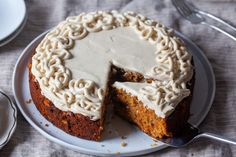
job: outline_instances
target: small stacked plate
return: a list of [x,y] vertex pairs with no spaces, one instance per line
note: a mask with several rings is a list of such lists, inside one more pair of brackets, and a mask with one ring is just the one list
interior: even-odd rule
[[0,0],[0,20],[1,18],[0,25],[0,47],[8,43],[16,37],[22,30],[26,22],[27,15],[26,6],[24,0]]

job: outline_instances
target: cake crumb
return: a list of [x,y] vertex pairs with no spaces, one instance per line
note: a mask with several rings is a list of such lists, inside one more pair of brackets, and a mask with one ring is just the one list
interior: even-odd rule
[[106,146],[102,144],[101,147],[102,147]]
[[126,147],[127,145],[127,143],[123,142],[121,144],[122,147]]
[[118,151],[114,153],[117,154],[117,155],[121,153]]
[[156,147],[158,145],[155,143],[150,145],[152,147]]
[[158,142],[158,140],[157,139],[153,139],[154,142]]
[[26,104],[30,104],[32,101],[32,99],[29,99],[25,101]]
[[127,137],[125,136],[121,136],[121,139],[127,139]]
[[45,126],[48,127],[50,125],[46,123]]

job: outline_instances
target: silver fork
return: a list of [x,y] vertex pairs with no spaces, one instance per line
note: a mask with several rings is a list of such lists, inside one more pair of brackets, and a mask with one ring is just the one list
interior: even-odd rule
[[219,18],[213,15],[206,12],[200,10],[195,7],[194,6],[194,5],[189,2],[185,2],[185,0],[172,0],[172,2],[176,8],[179,13],[186,19],[190,21],[191,23],[196,24],[201,24],[206,25],[226,35],[232,39],[236,41],[236,37],[222,29],[221,28],[208,23],[204,17],[208,17],[226,26],[232,30],[236,35],[236,28],[230,24]]
[[230,144],[232,144],[236,145],[236,140],[221,136],[222,135],[213,134],[215,133],[202,132],[196,127],[188,123],[187,123],[185,127],[181,133],[170,138],[166,138],[158,139],[160,141],[172,147],[176,147],[176,148],[185,146],[195,140],[202,137],[207,138],[208,138],[223,142]]

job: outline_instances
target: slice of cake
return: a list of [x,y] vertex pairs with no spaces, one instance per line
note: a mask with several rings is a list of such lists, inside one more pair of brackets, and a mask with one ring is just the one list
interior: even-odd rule
[[182,41],[175,36],[172,30],[168,29],[158,22],[132,12],[119,13],[115,11],[106,12],[102,11],[97,12],[83,13],[78,16],[69,17],[51,30],[47,34],[36,48],[30,61],[29,66],[29,81],[32,98],[37,108],[43,116],[59,128],[72,135],[91,140],[100,140],[102,131],[104,128],[104,116],[108,105],[113,105],[118,114],[134,123],[143,131],[155,138],[160,138],[166,136],[171,136],[178,132],[187,121],[189,114],[189,107],[191,100],[191,94],[193,86],[192,78],[193,74],[192,59],[191,54],[188,53]]
[[[121,116],[131,122],[136,124],[140,129],[154,138],[170,137],[181,132],[181,129],[183,129],[189,117],[189,113],[191,100],[191,90],[181,89],[180,91],[176,91],[175,95],[167,95],[170,94],[168,90],[173,88],[172,84],[165,85],[170,88],[164,89],[166,88],[160,85],[160,87],[157,82],[153,81],[150,83],[122,82],[115,82],[113,86],[113,101],[116,112]],[[193,82],[188,82],[189,89],[191,89]]]

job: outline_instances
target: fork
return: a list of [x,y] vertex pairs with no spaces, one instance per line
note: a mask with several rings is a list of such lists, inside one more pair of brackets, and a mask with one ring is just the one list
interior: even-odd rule
[[212,133],[202,132],[199,129],[188,123],[187,123],[184,129],[182,130],[184,130],[181,134],[175,135],[174,136],[170,138],[166,138],[158,139],[160,141],[168,145],[169,146],[178,148],[181,147],[185,146],[195,140],[202,137],[208,138],[223,142],[230,144],[232,144],[236,145],[236,140],[234,139],[223,137],[223,136]]
[[211,14],[200,10],[196,8],[193,4],[189,2],[185,2],[185,0],[172,0],[173,5],[175,6],[177,10],[185,19],[189,21],[193,24],[201,24],[206,25],[226,35],[232,39],[236,41],[236,37],[220,28],[220,27],[215,26],[211,24],[207,23],[206,19],[203,17],[208,17],[226,26],[236,33],[236,28],[230,24],[219,18]]

